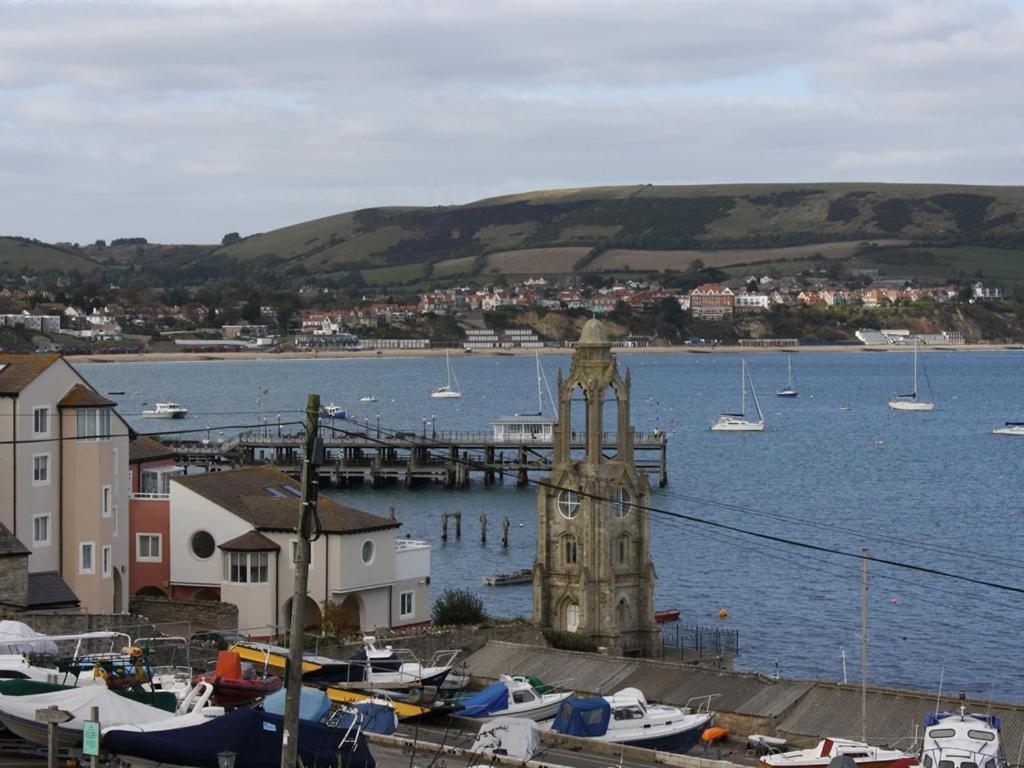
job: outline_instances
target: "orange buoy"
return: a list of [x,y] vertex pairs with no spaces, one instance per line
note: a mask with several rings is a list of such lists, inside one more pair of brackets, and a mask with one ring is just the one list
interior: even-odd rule
[[721,608],[718,613],[719,618],[727,618],[729,614],[728,615],[728,611],[724,608]]
[[704,730],[701,737],[702,741],[706,743],[711,743],[723,740],[728,736],[728,729],[723,727],[712,727]]

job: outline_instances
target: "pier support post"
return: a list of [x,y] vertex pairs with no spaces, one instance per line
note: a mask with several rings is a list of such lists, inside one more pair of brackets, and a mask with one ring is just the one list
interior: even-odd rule
[[457,510],[454,512],[455,524],[455,530],[456,540],[461,540],[461,521],[462,515],[461,511]]
[[508,548],[509,544],[509,535],[510,521],[508,516],[506,515],[503,520],[502,525],[502,544],[503,548]]
[[480,514],[481,530],[481,543],[486,544],[487,536],[487,517],[486,513]]
[[528,483],[528,472],[527,468],[528,464],[526,451],[524,447],[521,446],[518,451],[517,487],[525,487]]
[[442,526],[441,539],[444,542],[446,542],[448,538],[448,521],[449,513],[446,512],[441,515]]

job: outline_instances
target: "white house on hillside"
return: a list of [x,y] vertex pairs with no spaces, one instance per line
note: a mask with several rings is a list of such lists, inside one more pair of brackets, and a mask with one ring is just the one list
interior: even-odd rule
[[[300,498],[299,483],[269,466],[172,478],[170,484],[170,568],[172,595],[183,597],[194,596],[215,597],[238,606],[240,631],[255,637],[271,636],[290,622],[294,551]],[[430,544],[395,537],[399,522],[341,505],[322,495],[317,506],[322,536],[312,543],[306,615],[306,629],[316,630],[328,620],[339,633],[355,633],[379,628],[418,625],[429,621]]]

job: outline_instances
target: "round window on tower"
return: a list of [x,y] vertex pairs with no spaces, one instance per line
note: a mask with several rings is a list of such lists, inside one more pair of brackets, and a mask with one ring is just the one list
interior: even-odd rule
[[375,555],[375,547],[373,542],[367,539],[363,544],[361,550],[361,559],[364,564],[369,565],[373,563]]
[[570,489],[565,489],[560,492],[557,498],[557,504],[560,514],[567,519],[572,519],[577,516],[580,502],[578,492]]
[[631,508],[631,495],[623,487],[615,490],[612,496],[611,507],[613,514],[617,517],[621,518],[626,516],[629,512]]

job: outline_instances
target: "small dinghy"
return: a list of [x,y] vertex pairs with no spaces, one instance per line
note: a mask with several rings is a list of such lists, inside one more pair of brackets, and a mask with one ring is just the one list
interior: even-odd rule
[[215,704],[228,708],[240,706],[254,701],[278,690],[283,686],[282,678],[271,675],[258,675],[250,664],[243,665],[238,653],[231,651],[219,651],[215,670],[193,678],[193,683],[207,682],[213,685],[213,700]]
[[[219,768],[218,753],[235,752],[237,766],[248,768],[280,768],[283,717],[254,709],[240,708],[204,723],[146,733],[135,732],[122,728],[105,729],[103,733],[104,750],[137,768],[160,765],[199,768]],[[375,768],[375,761],[360,730],[356,727],[346,730],[300,719],[298,739],[298,758],[303,768]]]

